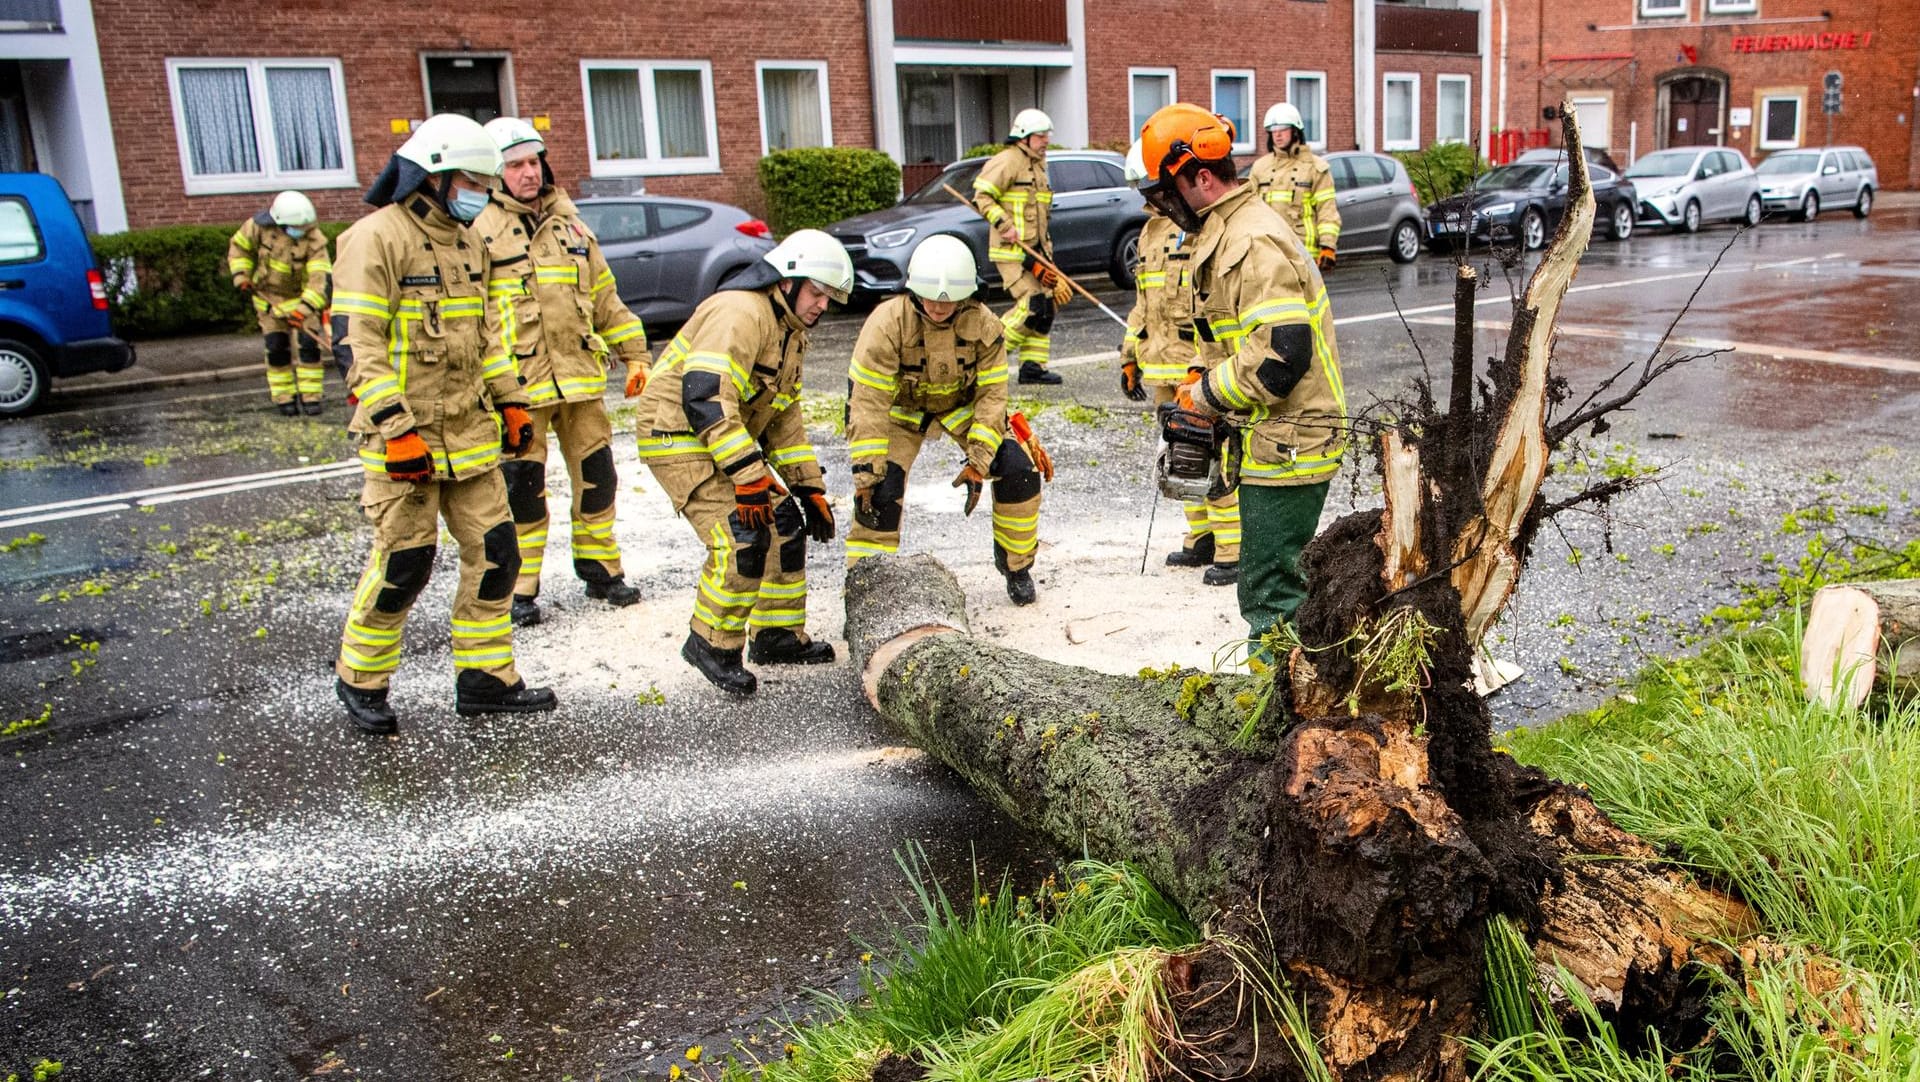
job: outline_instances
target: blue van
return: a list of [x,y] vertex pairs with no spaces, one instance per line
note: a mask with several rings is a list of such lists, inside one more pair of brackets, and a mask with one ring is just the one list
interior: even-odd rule
[[32,410],[45,396],[51,379],[101,371],[117,371],[133,365],[135,357],[132,345],[112,335],[105,284],[84,230],[63,187],[53,177],[37,173],[0,173],[0,417],[18,416]]

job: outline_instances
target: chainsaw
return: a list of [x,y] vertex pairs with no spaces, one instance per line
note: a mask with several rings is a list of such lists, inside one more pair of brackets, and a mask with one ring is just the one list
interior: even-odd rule
[[1239,481],[1240,441],[1234,438],[1235,430],[1227,423],[1177,406],[1169,401],[1158,408],[1165,442],[1156,462],[1156,483],[1160,492],[1168,498],[1184,502],[1218,499],[1234,489]]

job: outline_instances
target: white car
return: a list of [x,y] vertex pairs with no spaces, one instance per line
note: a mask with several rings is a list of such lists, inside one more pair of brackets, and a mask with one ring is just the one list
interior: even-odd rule
[[1634,184],[1638,194],[1639,221],[1641,225],[1664,226],[1688,233],[1697,232],[1705,220],[1723,220],[1758,225],[1763,210],[1756,170],[1740,151],[1718,146],[1692,146],[1663,149],[1640,158],[1624,173]]

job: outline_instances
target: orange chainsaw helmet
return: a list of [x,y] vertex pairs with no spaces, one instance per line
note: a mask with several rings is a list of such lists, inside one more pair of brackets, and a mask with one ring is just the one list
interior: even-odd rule
[[1173,103],[1154,112],[1143,126],[1140,140],[1142,159],[1148,175],[1139,187],[1144,199],[1184,230],[1194,233],[1202,226],[1199,216],[1179,193],[1173,179],[1191,166],[1231,163],[1235,129],[1229,120],[1190,103]]

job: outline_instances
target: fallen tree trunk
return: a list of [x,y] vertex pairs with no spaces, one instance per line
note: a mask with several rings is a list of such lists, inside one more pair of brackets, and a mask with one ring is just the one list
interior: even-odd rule
[[1829,705],[1861,706],[1874,688],[1920,690],[1920,579],[1827,586],[1817,592],[1811,605],[1802,641],[1800,676],[1809,699]]

